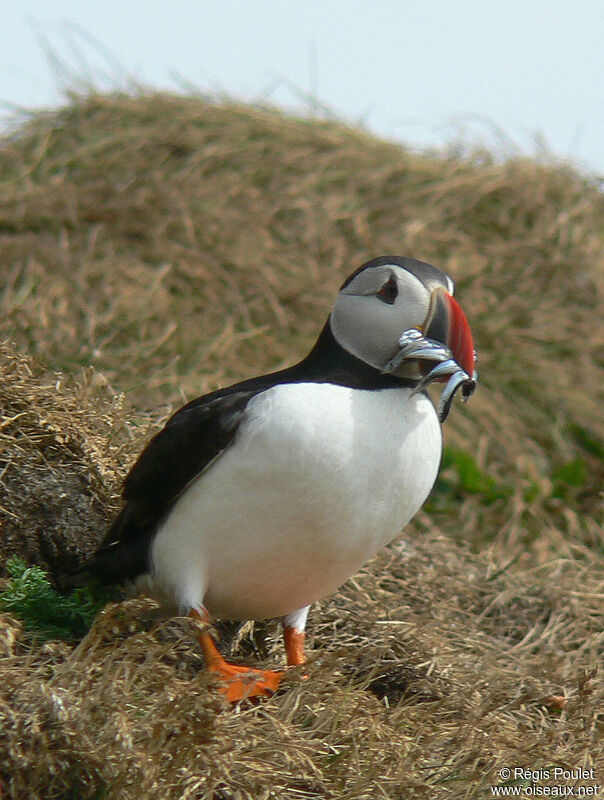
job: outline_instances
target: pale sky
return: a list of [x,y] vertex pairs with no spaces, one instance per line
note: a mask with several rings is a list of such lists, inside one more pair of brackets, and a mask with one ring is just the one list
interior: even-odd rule
[[190,85],[203,92],[222,91],[237,99],[269,101],[308,114],[312,108],[302,97],[315,97],[345,122],[361,123],[378,135],[418,147],[439,146],[457,140],[492,143],[505,153],[517,150],[534,156],[542,145],[556,159],[568,160],[604,175],[604,0],[337,0],[41,0],[0,0],[2,43],[0,50],[0,101],[23,108],[55,106],[62,102],[60,87],[44,48],[49,45],[62,64],[86,80],[88,70],[99,88],[124,88],[128,76],[151,87],[175,90]]

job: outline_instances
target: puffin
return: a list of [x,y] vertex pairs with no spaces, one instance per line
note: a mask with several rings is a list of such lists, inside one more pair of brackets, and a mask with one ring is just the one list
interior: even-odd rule
[[[211,624],[214,619],[245,620],[281,619],[288,666],[304,664],[305,627],[311,604],[332,592],[402,531],[427,498],[436,479],[442,455],[442,426],[458,388],[467,400],[476,385],[475,354],[469,322],[454,297],[454,281],[439,268],[412,258],[387,255],[368,260],[343,282],[327,320],[309,354],[293,366],[245,380],[194,399],[178,410],[148,443],[124,481],[122,507],[92,558],[71,576],[70,586],[82,585],[94,578],[108,585],[120,584],[156,598],[169,612],[192,617],[206,666],[217,677],[219,690],[229,702],[274,694],[286,670],[258,669],[226,662],[213,638]],[[444,385],[436,408],[425,389],[435,381]]]

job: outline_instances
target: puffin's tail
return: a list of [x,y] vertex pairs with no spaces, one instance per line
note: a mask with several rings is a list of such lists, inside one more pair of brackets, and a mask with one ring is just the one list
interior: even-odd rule
[[112,524],[97,551],[88,561],[63,576],[60,581],[61,589],[69,592],[94,582],[100,582],[106,586],[119,585],[135,580],[138,576],[148,573],[150,568],[150,548],[155,526],[137,524],[134,511],[130,505],[126,504]]
[[61,593],[66,594],[72,593],[75,589],[85,587],[94,581],[95,576],[91,567],[92,561],[85,563],[76,569],[65,574],[58,576],[57,581],[58,587]]

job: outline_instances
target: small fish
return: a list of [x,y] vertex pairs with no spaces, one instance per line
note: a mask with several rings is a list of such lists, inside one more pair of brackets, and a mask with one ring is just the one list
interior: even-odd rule
[[[440,398],[437,409],[438,416],[441,423],[445,421],[449,413],[455,393],[462,388],[462,402],[466,402],[475,390],[478,378],[478,374],[475,369],[471,378],[454,359],[451,350],[443,344],[424,337],[418,329],[411,329],[403,332],[398,342],[400,350],[388,365],[384,371],[390,372],[405,361],[414,359],[426,362],[438,362],[419,381],[412,394],[422,391],[432,382],[450,376]],[[476,361],[476,353],[473,360]]]

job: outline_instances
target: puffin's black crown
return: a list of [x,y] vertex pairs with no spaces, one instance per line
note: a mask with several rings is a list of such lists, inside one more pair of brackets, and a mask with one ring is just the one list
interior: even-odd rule
[[412,274],[425,285],[427,289],[432,290],[438,286],[442,286],[448,290],[453,289],[453,281],[446,273],[430,264],[416,259],[394,255],[384,255],[372,259],[366,262],[353,272],[344,282],[340,288],[340,291],[346,287],[354,278],[364,270],[382,266],[390,265],[399,266]]

